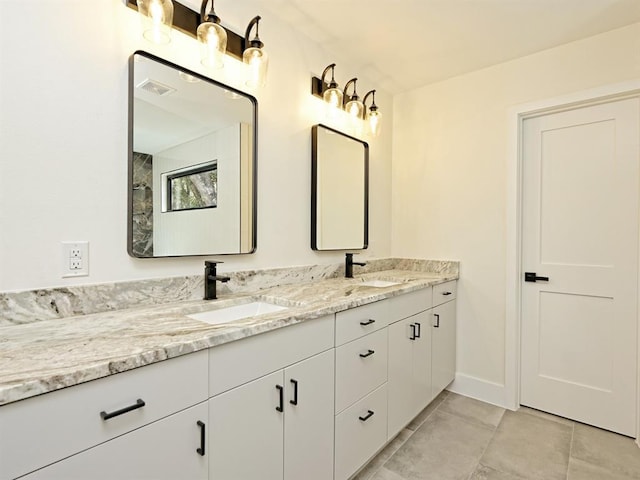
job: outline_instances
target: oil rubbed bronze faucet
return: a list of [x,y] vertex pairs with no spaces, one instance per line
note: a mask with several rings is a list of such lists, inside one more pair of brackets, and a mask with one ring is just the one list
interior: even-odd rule
[[204,296],[204,300],[212,300],[217,298],[216,287],[218,281],[225,283],[229,281],[231,277],[225,276],[221,276],[217,275],[217,264],[222,262],[209,261],[205,261],[204,289],[205,291]]
[[354,253],[346,253],[345,256],[345,278],[353,278],[353,265],[364,266],[367,264],[364,262],[355,262],[353,261],[353,257]]

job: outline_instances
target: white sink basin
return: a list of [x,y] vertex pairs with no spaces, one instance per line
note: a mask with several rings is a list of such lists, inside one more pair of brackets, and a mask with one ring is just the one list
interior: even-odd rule
[[187,317],[197,320],[205,322],[212,325],[222,324],[242,319],[285,310],[288,308],[264,302],[252,302],[250,303],[231,306],[189,315]]
[[383,280],[367,280],[369,281],[364,281],[360,284],[363,286],[375,287],[380,288],[388,287],[401,284],[400,283],[400,282],[389,281]]

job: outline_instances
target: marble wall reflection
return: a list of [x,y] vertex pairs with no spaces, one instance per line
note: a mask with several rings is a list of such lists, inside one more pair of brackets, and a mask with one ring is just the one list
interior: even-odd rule
[[133,224],[132,233],[132,246],[134,255],[144,257],[153,256],[153,195],[152,184],[153,180],[152,171],[152,167],[153,155],[135,152],[133,154],[133,189],[132,220]]

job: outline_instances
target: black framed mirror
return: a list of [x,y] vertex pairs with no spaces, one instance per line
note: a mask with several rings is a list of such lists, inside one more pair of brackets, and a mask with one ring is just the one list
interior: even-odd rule
[[312,127],[312,196],[311,227],[311,246],[313,250],[349,250],[366,249],[368,245],[368,205],[369,147],[367,143],[326,126],[320,124]]
[[128,251],[131,256],[142,258],[253,253],[256,247],[256,201],[257,101],[254,97],[143,51],[137,51],[130,58],[129,73]]

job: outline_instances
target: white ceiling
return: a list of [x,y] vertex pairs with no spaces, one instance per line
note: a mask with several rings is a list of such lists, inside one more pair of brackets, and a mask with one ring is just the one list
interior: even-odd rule
[[[640,21],[640,0],[314,0],[243,0],[243,3],[255,5],[259,14],[264,18],[262,30],[267,31],[269,15],[275,15],[332,52],[338,52],[336,77],[342,84],[353,72],[365,76],[381,88],[394,94],[611,30]],[[221,15],[225,8],[234,8],[228,2],[237,0],[216,1],[216,9]],[[340,63],[348,64],[348,71],[340,72]]]

